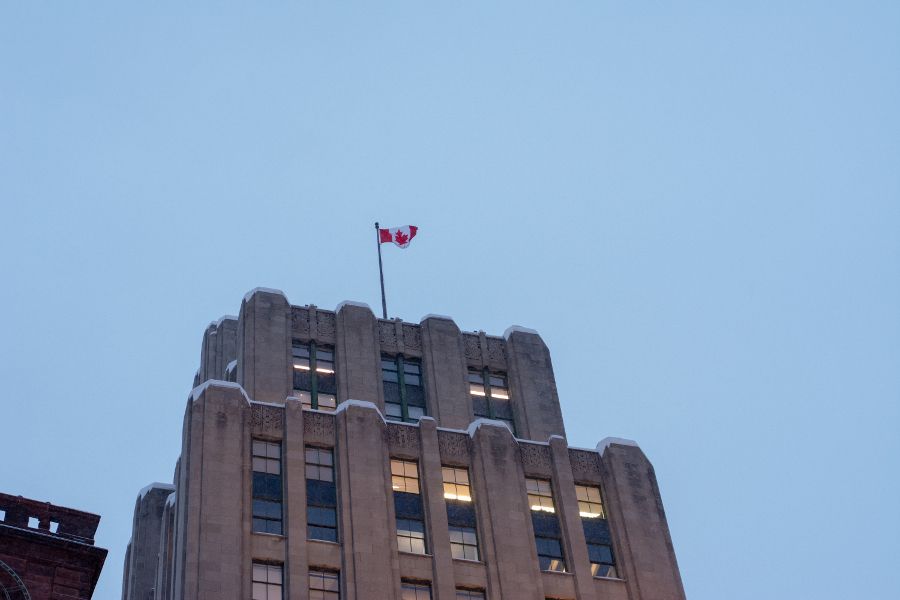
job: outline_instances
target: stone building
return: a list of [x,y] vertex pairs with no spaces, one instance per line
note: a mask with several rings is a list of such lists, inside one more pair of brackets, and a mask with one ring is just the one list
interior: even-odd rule
[[290,304],[282,292],[258,288],[244,296],[239,317],[223,317],[204,332],[200,366],[184,412],[182,446],[172,485],[154,484],[142,491],[136,502],[133,537],[129,545],[123,592],[124,600],[254,599],[329,600],[682,600],[684,593],[653,468],[634,441],[607,438],[594,449],[568,447],[548,348],[536,332],[512,326],[502,337],[461,331],[450,318],[428,314],[417,324],[376,318],[367,305],[345,301],[334,311]]
[[100,520],[97,515],[21,497],[0,493],[0,597],[9,600],[42,600],[91,599],[108,551],[94,545],[94,536]]

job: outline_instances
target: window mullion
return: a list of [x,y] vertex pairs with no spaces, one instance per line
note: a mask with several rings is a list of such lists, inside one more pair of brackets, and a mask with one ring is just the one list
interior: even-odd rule
[[311,399],[311,407],[314,409],[318,409],[317,387],[317,380],[316,347],[315,342],[310,341],[310,373],[311,389],[310,393]]
[[483,383],[486,397],[486,401],[488,409],[488,414],[490,419],[495,419],[494,407],[492,402],[490,380],[490,374],[489,370],[486,366],[483,370]]
[[409,419],[408,409],[406,395],[405,383],[404,364],[402,355],[398,355],[396,358],[397,371],[398,375],[398,382],[401,404],[401,418],[403,422],[407,422]]

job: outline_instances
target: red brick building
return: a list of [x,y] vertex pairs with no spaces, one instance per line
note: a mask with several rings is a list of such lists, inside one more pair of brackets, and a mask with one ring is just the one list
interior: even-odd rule
[[43,502],[0,493],[0,598],[14,600],[91,599],[108,550],[94,546],[94,536],[101,516]]

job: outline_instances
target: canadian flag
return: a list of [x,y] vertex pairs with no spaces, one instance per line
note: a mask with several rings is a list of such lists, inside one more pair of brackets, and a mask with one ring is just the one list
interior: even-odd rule
[[418,227],[411,225],[394,228],[379,228],[379,235],[380,243],[387,243],[392,242],[401,248],[406,248],[416,235]]

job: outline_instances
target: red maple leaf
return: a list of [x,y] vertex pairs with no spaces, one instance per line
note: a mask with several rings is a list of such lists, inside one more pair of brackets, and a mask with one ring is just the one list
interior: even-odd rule
[[405,245],[409,240],[409,236],[405,234],[402,230],[397,230],[394,241],[399,245]]

